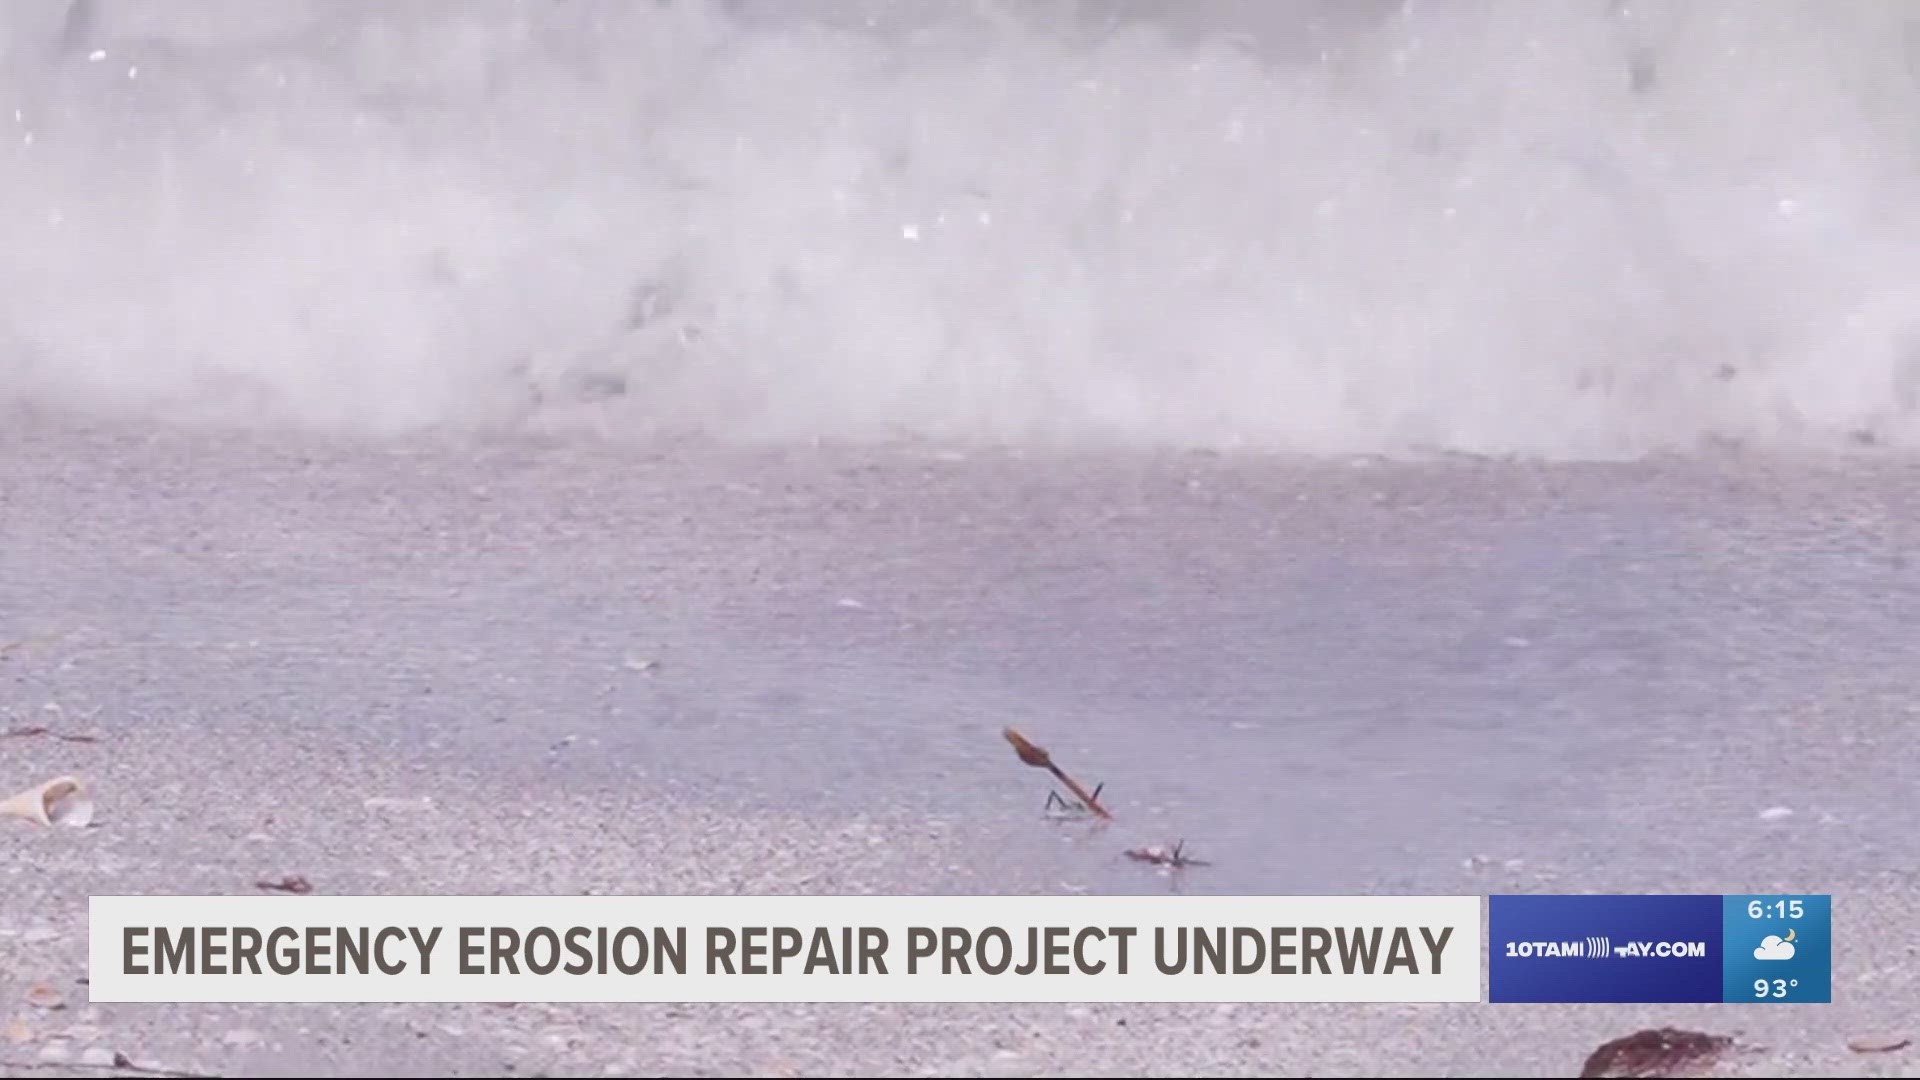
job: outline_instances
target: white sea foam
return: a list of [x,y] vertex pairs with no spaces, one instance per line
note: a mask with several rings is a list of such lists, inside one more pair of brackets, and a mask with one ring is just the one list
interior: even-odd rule
[[406,3],[58,0],[6,5],[0,26],[0,401],[289,427],[387,430],[539,424],[629,434],[1082,437],[1330,451],[1431,446],[1561,457],[1610,455],[1722,436],[1816,444],[1859,437],[1920,445],[1920,6],[1887,2],[1449,0],[1445,3],[682,2]]

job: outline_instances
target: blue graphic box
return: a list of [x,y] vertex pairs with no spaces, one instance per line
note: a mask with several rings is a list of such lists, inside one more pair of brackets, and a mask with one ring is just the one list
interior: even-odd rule
[[1799,895],[1512,895],[1489,897],[1489,1000],[1495,1002],[1693,1003],[1740,1002],[1828,1003],[1831,999],[1831,896]]
[[1723,1000],[1723,896],[1717,895],[1514,895],[1489,897],[1489,1001],[1500,1002],[1716,1003]]
[[1829,1003],[1831,999],[1831,895],[1794,894],[1790,895],[1729,895],[1724,898],[1725,1002]]

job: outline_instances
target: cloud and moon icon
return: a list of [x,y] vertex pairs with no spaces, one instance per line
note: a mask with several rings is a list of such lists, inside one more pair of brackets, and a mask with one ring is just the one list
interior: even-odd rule
[[1790,929],[1785,938],[1775,935],[1767,935],[1753,952],[1756,960],[1790,960],[1795,954],[1796,948],[1793,942],[1797,931]]

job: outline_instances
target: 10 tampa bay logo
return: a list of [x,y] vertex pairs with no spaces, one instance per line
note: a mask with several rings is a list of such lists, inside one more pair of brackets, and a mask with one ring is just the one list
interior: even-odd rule
[[1509,958],[1704,958],[1708,956],[1709,943],[1704,940],[1653,941],[1649,940],[1626,941],[1616,945],[1609,937],[1602,935],[1577,939],[1520,941],[1510,940],[1505,943],[1505,956]]

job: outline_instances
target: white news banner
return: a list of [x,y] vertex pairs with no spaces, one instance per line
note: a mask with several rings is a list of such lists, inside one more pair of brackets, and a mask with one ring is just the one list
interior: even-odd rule
[[90,899],[90,991],[97,1002],[1478,1002],[1482,991],[1482,900],[1476,896],[1242,897],[1214,896],[689,896],[307,896],[97,896]]

